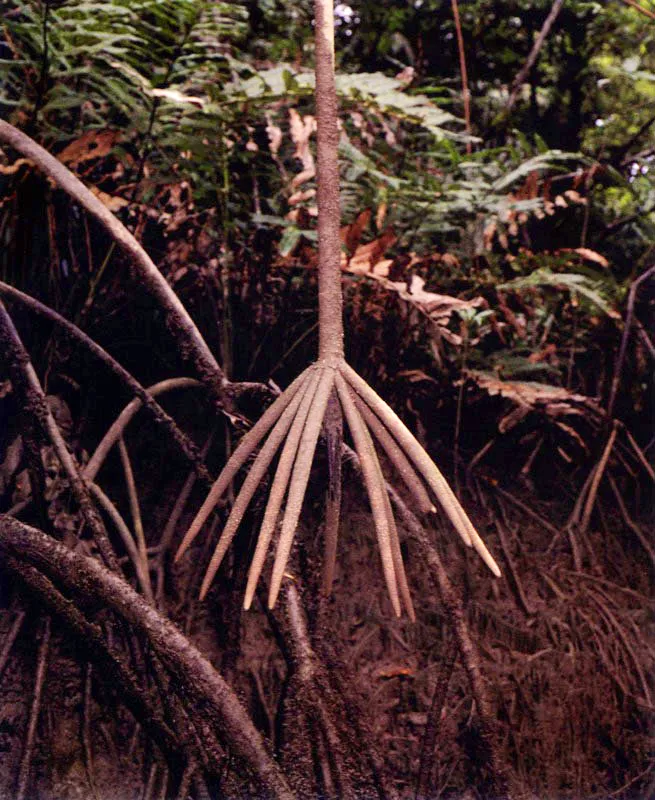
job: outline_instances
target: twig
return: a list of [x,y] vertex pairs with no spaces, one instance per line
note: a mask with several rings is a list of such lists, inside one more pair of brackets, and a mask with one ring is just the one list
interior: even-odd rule
[[511,92],[506,106],[505,113],[511,111],[518,97],[521,87],[526,80],[538,57],[540,51],[550,30],[553,25],[563,6],[564,0],[554,0],[551,10],[547,16],[527,59],[523,67],[519,72],[513,82]]
[[634,8],[651,19],[655,21],[655,12],[650,11],[642,6],[635,0],[623,0],[624,3],[629,6]]
[[56,183],[100,222],[120,248],[126,252],[139,271],[144,284],[157,299],[167,318],[170,330],[175,339],[181,353],[190,355],[201,379],[212,394],[220,408],[227,404],[225,391],[228,381],[190,316],[163,276],[142,247],[128,230],[82,182],[60,162],[28,136],[5,121],[0,120],[0,141],[5,142],[31,160]]
[[147,547],[143,525],[137,489],[129,453],[123,437],[121,436],[118,443],[119,451],[125,479],[138,555],[141,566],[141,571],[149,587],[148,596],[153,597],[152,588],[150,580]]
[[655,567],[655,550],[646,536],[639,526],[631,517],[626,507],[621,493],[612,476],[608,475],[609,482],[617,502],[618,507],[625,523],[635,535],[647,554]]
[[604,474],[617,433],[617,425],[615,421],[600,460],[593,471],[593,476],[587,496],[580,524],[580,530],[583,532],[587,530],[593,509],[600,482]]
[[526,596],[520,577],[520,573],[516,566],[514,559],[510,551],[503,524],[494,516],[494,525],[498,534],[504,556],[508,566],[511,582],[514,586],[517,600],[526,615],[531,616],[534,611]]
[[[458,0],[451,0],[453,15],[456,31],[460,68],[464,111],[465,127],[466,133],[470,138],[471,130],[470,95],[467,72],[465,50],[458,5]],[[472,149],[470,140],[466,141],[466,151],[469,155]]]
[[638,445],[636,441],[627,428],[628,427],[623,427],[623,429],[629,442],[633,449],[639,461],[653,483],[655,483],[655,472],[646,458],[644,453]]
[[41,701],[50,652],[51,622],[50,616],[45,616],[39,635],[40,640],[37,658],[37,665],[31,706],[25,743],[20,763],[15,800],[25,800],[28,788],[32,758],[38,721],[41,709]]
[[25,618],[25,611],[19,611],[16,616],[9,631],[4,640],[2,649],[0,652],[0,677],[1,679],[14,643],[20,631]]
[[[92,455],[85,467],[83,473],[86,480],[94,480],[112,447],[116,444],[123,435],[128,425],[144,404],[141,399],[135,398],[127,404],[116,420],[110,427]],[[147,388],[147,393],[153,398],[173,390],[192,388],[198,388],[202,386],[200,382],[191,378],[172,378],[157,383]]]
[[526,504],[521,501],[510,493],[498,486],[493,486],[493,490],[518,508],[537,522],[541,526],[555,537],[561,536],[562,528],[558,529]]
[[[102,520],[95,507],[77,464],[70,452],[53,416],[44,393],[30,359],[3,304],[0,300],[0,350],[8,364],[9,372],[16,386],[22,394],[25,406],[49,439],[69,481],[72,492],[85,520],[91,531],[104,561],[113,571],[118,571],[119,567]],[[4,123],[0,119],[0,130]]]
[[[165,527],[157,546],[157,556],[154,567],[156,578],[156,599],[159,606],[163,602],[164,586],[164,572],[166,557],[178,523],[194,487],[197,474],[192,470],[189,474],[178,496],[171,512],[167,519]],[[200,457],[204,461],[213,442],[214,434],[212,431],[200,452]]]
[[149,578],[147,560],[144,573],[144,566],[135,543],[135,538],[115,505],[99,486],[94,483],[88,483],[88,488],[91,494],[108,515],[120,536],[128,556],[134,567],[137,578],[145,597],[152,603],[152,591]]
[[629,291],[626,309],[626,317],[623,332],[613,376],[610,394],[607,409],[607,416],[612,418],[617,393],[627,349],[627,344],[632,324],[636,294],[639,287],[655,273],[655,265],[654,264],[632,283]]

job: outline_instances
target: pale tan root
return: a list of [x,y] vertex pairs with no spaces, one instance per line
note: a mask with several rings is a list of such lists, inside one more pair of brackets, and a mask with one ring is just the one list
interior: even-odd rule
[[469,546],[473,546],[494,575],[500,577],[501,573],[499,568],[445,479],[430,457],[396,414],[350,366],[343,362],[340,368],[343,375],[350,385],[380,418],[394,436],[409,458],[423,475],[426,481],[437,497],[463,541]]
[[254,461],[245,479],[233,506],[219,541],[211,559],[200,589],[200,600],[204,598],[219,567],[234,537],[251,500],[266,472],[277,451],[284,440],[306,395],[312,393],[313,378],[303,384],[295,394],[275,425]]
[[290,482],[288,496],[281,528],[280,538],[277,547],[269,591],[268,606],[273,609],[279,592],[299,518],[317,443],[330,394],[332,389],[336,370],[329,366],[321,369],[321,377],[301,438]]
[[[364,431],[370,449],[372,453],[384,501],[385,509],[389,527],[391,548],[395,571],[398,581],[400,597],[412,622],[417,621],[402,557],[398,532],[389,497],[386,488],[384,476],[371,434],[364,423]],[[353,390],[347,387],[351,397],[357,406],[357,399]]]
[[371,450],[372,442],[367,433],[364,423],[356,407],[343,377],[337,372],[335,382],[341,405],[359,457],[373,516],[387,589],[396,615],[400,617],[401,611],[395,566],[391,544],[391,536],[384,498],[386,492],[380,480],[375,462],[377,457]]
[[401,449],[395,441],[387,429],[379,419],[355,392],[353,398],[361,415],[373,436],[382,447],[419,505],[421,513],[427,513],[436,511],[434,506],[423,484],[422,480]]
[[268,409],[248,433],[244,436],[214,484],[184,537],[175,557],[175,561],[179,560],[196,536],[241,467],[288,406],[308,378],[308,370],[299,375]]
[[300,440],[316,391],[322,373],[317,370],[309,383],[284,445],[270,492],[255,551],[249,572],[244,601],[244,606],[246,610],[250,608],[278,517],[279,513],[288,485],[290,476],[297,453]]

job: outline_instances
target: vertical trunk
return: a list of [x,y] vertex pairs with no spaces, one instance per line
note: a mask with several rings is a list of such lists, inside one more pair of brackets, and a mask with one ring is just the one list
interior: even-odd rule
[[316,96],[318,131],[317,173],[318,185],[319,289],[319,358],[343,358],[343,336],[340,247],[339,173],[337,151],[339,134],[334,69],[334,13],[332,0],[315,0]]

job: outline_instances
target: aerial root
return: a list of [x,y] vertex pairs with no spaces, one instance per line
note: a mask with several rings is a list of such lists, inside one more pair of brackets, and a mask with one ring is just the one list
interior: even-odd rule
[[379,418],[393,436],[406,455],[420,473],[441,504],[456,530],[466,545],[474,547],[482,559],[496,577],[500,577],[502,573],[442,474],[417,440],[396,414],[354,370],[344,361],[340,366],[341,373],[350,386]]
[[285,445],[281,454],[273,483],[270,492],[255,551],[249,572],[244,602],[244,608],[249,610],[277,522],[282,503],[286,494],[294,463],[296,459],[301,438],[317,389],[321,374],[317,369],[311,378],[286,440]]
[[331,593],[335,574],[342,496],[342,469],[343,415],[336,390],[333,388],[328,404],[324,424],[328,465],[328,487],[326,499],[324,533],[324,556],[322,586],[322,592],[329,597]]
[[297,393],[304,385],[308,377],[309,369],[295,379],[267,410],[249,432],[245,434],[241,441],[212,487],[206,499],[187,532],[175,556],[176,561],[181,557],[195,538],[216,505],[240,469],[268,432],[292,401]]
[[391,545],[391,536],[388,517],[384,499],[386,492],[380,481],[376,464],[377,459],[370,437],[344,380],[341,374],[337,374],[335,382],[340,401],[352,436],[362,469],[375,525],[387,589],[396,615],[400,617],[401,611],[395,566]]
[[411,492],[418,504],[421,513],[425,514],[437,511],[425,488],[421,479],[412,465],[386,428],[375,414],[357,394],[353,391],[353,397],[359,411],[375,439],[381,446],[403,480],[407,488]]
[[220,539],[212,557],[200,591],[200,599],[204,598],[228,548],[234,537],[253,496],[279,448],[307,402],[311,403],[315,384],[313,376],[309,381],[304,382],[283,411],[270,434],[254,461],[245,479],[233,506]]
[[[388,526],[392,560],[400,596],[411,621],[416,619],[401,552],[398,532],[380,463],[377,454],[371,432],[364,422],[363,415],[360,415],[366,448],[371,456],[376,475],[375,479],[379,485]],[[344,383],[344,388],[354,403],[359,414],[359,409],[355,392]],[[339,380],[343,381],[340,375]]]
[[336,370],[329,366],[321,370],[321,378],[301,437],[290,483],[288,496],[270,584],[268,602],[269,608],[274,608],[288,560],[293,539],[300,515],[316,447],[328,402],[334,383]]
[[[385,581],[394,612],[400,617],[403,606],[412,622],[415,615],[402,557],[399,537],[375,443],[380,445],[412,494],[422,512],[427,513],[435,510],[430,493],[440,502],[463,541],[474,548],[497,577],[500,570],[441,473],[415,438],[388,405],[344,361],[323,361],[311,366],[298,377],[244,437],[214,485],[180,545],[176,559],[187,549],[247,458],[261,445],[235,501],[202,583],[200,597],[205,597],[254,495],[277,452],[282,448],[267,503],[247,581],[243,608],[250,609],[286,497],[268,593],[268,608],[275,605],[287,567],[320,432],[327,414],[339,415],[337,430],[341,430],[341,412],[345,418],[358,454],[373,516]],[[336,551],[336,529],[326,534],[326,560],[323,590],[328,592],[332,581]],[[338,520],[338,508],[331,508],[332,515]],[[328,407],[331,397],[335,407],[330,411]],[[332,505],[339,501],[335,494]]]

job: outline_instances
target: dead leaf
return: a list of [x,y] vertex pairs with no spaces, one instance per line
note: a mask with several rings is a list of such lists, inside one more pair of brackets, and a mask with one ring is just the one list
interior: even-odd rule
[[271,116],[267,114],[266,118],[267,122],[266,131],[268,137],[270,150],[273,155],[277,155],[281,146],[283,135],[281,128],[273,124]]
[[580,247],[578,248],[563,248],[558,252],[575,252],[585,259],[596,263],[605,268],[609,268],[610,264],[606,258],[599,253],[589,248]]
[[92,192],[111,212],[116,212],[128,205],[129,205],[129,201],[122,197],[109,195],[96,187],[91,187]]
[[371,209],[366,209],[359,214],[354,222],[350,225],[343,227],[341,231],[341,238],[347,249],[351,254],[355,251],[360,242],[362,234],[368,226],[371,218]]
[[294,156],[301,161],[303,168],[302,172],[295,176],[290,185],[294,188],[315,176],[315,165],[314,158],[309,145],[311,135],[316,129],[316,118],[310,115],[306,115],[301,118],[300,114],[293,108],[289,110],[290,130],[291,137],[296,146]]
[[106,157],[120,138],[120,132],[111,130],[100,131],[96,130],[90,130],[74,141],[68,144],[57,156],[58,160],[72,168],[76,168],[81,164],[93,159]]
[[357,247],[352,257],[348,260],[345,254],[342,255],[342,264],[346,267],[349,272],[358,273],[367,273],[372,271],[376,264],[380,261],[386,250],[396,242],[397,238],[393,230],[390,228],[382,233],[380,237],[366,244]]

